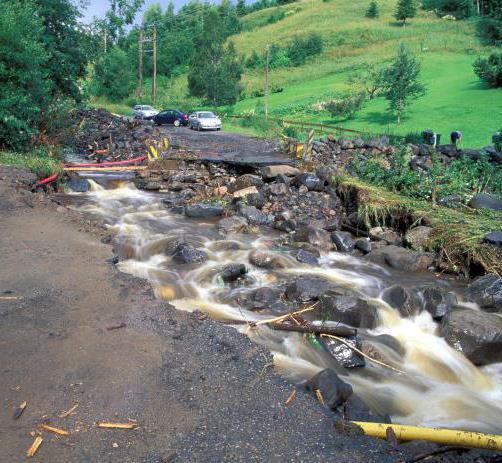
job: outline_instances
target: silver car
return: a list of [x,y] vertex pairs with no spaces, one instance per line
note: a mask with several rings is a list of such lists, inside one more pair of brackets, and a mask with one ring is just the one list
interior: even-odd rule
[[193,113],[189,116],[189,120],[188,124],[189,128],[199,130],[220,130],[222,123],[220,119],[212,112],[208,111],[201,111]]
[[159,111],[155,110],[152,106],[146,105],[135,105],[133,108],[133,114],[135,118],[140,119],[152,118],[153,116],[157,115]]

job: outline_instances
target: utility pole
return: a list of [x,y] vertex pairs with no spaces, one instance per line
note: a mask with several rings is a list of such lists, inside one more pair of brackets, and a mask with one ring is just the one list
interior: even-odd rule
[[268,120],[269,95],[269,55],[270,47],[267,43],[266,50],[266,59],[265,80],[265,102],[264,100],[265,106],[265,119]]
[[141,29],[139,33],[138,47],[139,51],[138,71],[139,75],[139,89],[138,93],[139,97],[143,97],[143,30]]
[[154,104],[156,103],[157,93],[157,80],[156,82],[157,76],[157,30],[156,26],[153,26],[153,67],[152,90],[152,100]]

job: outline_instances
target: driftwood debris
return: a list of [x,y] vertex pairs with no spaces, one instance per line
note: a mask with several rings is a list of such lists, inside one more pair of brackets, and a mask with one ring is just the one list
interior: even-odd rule
[[38,450],[43,441],[43,439],[41,436],[37,436],[32,444],[28,450],[26,455],[28,456],[26,457],[33,457]]
[[44,430],[52,433],[64,436],[68,436],[69,434],[69,432],[65,430],[58,428],[45,424],[41,424],[39,427]]
[[126,423],[103,422],[98,422],[96,426],[101,428],[116,429],[134,429],[138,427],[138,424],[134,422]]
[[269,325],[272,329],[282,331],[290,331],[294,332],[314,334],[319,335],[331,335],[343,337],[348,337],[353,336],[357,334],[357,330],[353,328],[343,326],[335,327],[320,326],[314,325],[309,323],[305,325],[294,325],[290,323],[273,323]]

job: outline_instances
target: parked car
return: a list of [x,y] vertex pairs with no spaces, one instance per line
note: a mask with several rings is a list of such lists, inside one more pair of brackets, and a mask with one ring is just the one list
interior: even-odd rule
[[212,112],[208,111],[198,111],[200,112],[195,112],[189,116],[188,120],[188,124],[189,128],[198,130],[198,131],[202,130],[211,129],[220,130],[222,123],[220,119]]
[[152,106],[146,105],[135,105],[133,108],[133,114],[135,118],[140,119],[145,119],[150,118],[158,114],[158,111],[153,108]]
[[184,113],[181,111],[174,109],[170,109],[168,110],[164,110],[160,112],[151,118],[149,119],[153,120],[156,125],[171,124],[177,127],[181,125],[187,126],[188,122],[188,114]]

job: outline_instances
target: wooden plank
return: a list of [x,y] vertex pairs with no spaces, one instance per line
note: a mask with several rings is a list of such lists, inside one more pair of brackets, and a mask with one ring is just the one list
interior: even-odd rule
[[67,171],[96,171],[127,171],[146,170],[150,166],[114,166],[110,167],[66,167],[62,170]]

